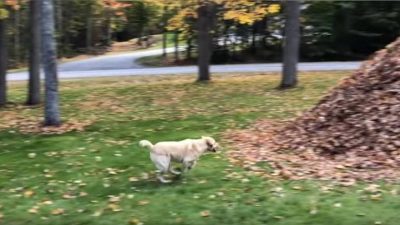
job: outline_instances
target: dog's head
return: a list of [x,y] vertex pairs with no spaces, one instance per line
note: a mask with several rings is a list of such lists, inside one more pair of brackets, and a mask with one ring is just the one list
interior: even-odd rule
[[220,149],[220,148],[219,144],[211,137],[208,137],[202,136],[202,138],[205,142],[207,145],[207,151],[214,152],[218,152],[216,151]]

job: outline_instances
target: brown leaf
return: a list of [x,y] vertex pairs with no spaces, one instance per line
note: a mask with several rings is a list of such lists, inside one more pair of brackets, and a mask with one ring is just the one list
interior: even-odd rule
[[205,211],[201,211],[200,214],[202,217],[209,217],[210,215],[210,211],[206,210]]
[[148,200],[142,200],[138,202],[138,205],[142,206],[146,205],[150,203]]
[[65,213],[65,210],[61,208],[58,208],[51,211],[52,216],[53,215],[60,215]]
[[32,197],[35,193],[35,192],[31,190],[28,190],[24,192],[24,197],[28,198]]

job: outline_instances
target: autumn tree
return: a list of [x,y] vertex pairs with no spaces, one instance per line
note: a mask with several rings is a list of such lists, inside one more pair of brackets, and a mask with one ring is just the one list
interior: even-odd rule
[[52,0],[41,0],[41,31],[42,61],[45,77],[45,101],[44,124],[46,126],[57,126],[61,124],[59,106],[58,80],[57,69],[57,54],[55,37],[54,12],[54,6]]
[[39,104],[41,99],[40,94],[41,96],[40,89],[41,91],[40,78],[40,9],[41,11],[40,5],[41,1],[35,0],[31,0],[29,4],[30,4],[30,24],[31,42],[29,50],[29,73],[28,92],[27,105],[34,105]]
[[8,59],[7,46],[8,42],[7,33],[7,19],[9,15],[10,10],[19,10],[19,2],[16,0],[8,0],[6,1],[0,1],[0,107],[7,105],[7,81],[6,77],[8,65]]
[[[260,0],[253,1],[253,0],[209,0],[205,1],[186,1],[179,7],[183,8],[173,17],[169,21],[168,30],[178,30],[187,36],[197,36],[198,41],[197,46],[199,73],[198,80],[210,80],[209,67],[213,52],[213,46],[218,47],[220,40],[224,37],[224,46],[227,46],[226,38],[224,36],[228,36],[232,27],[239,27],[251,26],[255,23],[263,19],[268,15],[279,13],[280,6],[277,4],[270,4]],[[194,35],[188,35],[192,28],[191,23],[192,19],[198,20],[195,29]],[[241,43],[247,43],[247,39],[243,38]],[[193,49],[188,47],[187,52]],[[229,44],[235,48],[234,44]],[[219,32],[223,30],[222,34]]]
[[213,3],[209,1],[203,1],[203,3],[199,6],[197,11],[198,25],[197,29],[198,33],[198,81],[206,81],[210,80],[210,71],[209,71],[212,43],[211,29],[213,18]]
[[282,78],[280,86],[282,89],[295,87],[297,84],[297,65],[299,58],[300,32],[300,2],[297,0],[291,0],[286,2],[285,9],[285,32],[284,36],[283,57],[283,67]]

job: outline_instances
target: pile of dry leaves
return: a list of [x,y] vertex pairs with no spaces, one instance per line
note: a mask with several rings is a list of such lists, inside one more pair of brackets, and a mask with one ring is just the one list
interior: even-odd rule
[[273,170],[272,174],[294,179],[310,178],[333,179],[348,182],[352,182],[356,180],[391,180],[398,179],[400,172],[400,38],[384,49],[376,53],[372,60],[365,62],[361,68],[335,88],[313,108],[300,117],[283,125],[272,124],[268,121],[261,121],[248,130],[231,134],[229,138],[238,146],[238,150],[230,153],[234,162],[245,162],[254,170],[260,170],[254,163],[265,161],[269,163]]

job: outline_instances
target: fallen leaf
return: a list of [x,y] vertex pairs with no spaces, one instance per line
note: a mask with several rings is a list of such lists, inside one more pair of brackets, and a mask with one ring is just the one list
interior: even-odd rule
[[136,177],[129,177],[129,181],[131,182],[135,182],[140,180]]
[[65,199],[73,199],[77,197],[69,194],[70,193],[66,193],[64,194],[63,194],[62,198]]
[[120,201],[121,200],[119,196],[109,196],[109,200],[108,201],[112,203],[115,203]]
[[201,212],[200,211],[200,215],[203,217],[209,217],[210,215],[210,211],[206,210]]
[[30,153],[29,152],[28,157],[32,159],[36,157],[38,155],[35,153]]
[[53,215],[60,215],[65,213],[65,210],[61,208],[58,208],[51,211],[52,216]]
[[335,203],[333,206],[337,208],[342,207],[342,204],[340,203]]
[[138,205],[143,206],[149,204],[149,201],[147,200],[142,200],[138,202]]
[[139,219],[135,218],[132,219],[128,222],[133,225],[143,225],[143,224]]
[[41,202],[41,204],[46,205],[51,205],[54,203],[50,200],[46,200],[46,201]]
[[292,189],[297,190],[303,190],[303,187],[301,186],[293,186]]
[[102,161],[102,157],[100,156],[96,156],[95,159],[95,161],[99,162]]
[[101,216],[103,212],[103,210],[99,210],[95,211],[92,215],[92,216],[97,217]]
[[34,191],[30,190],[28,190],[24,192],[24,197],[29,198],[33,196],[35,194]]
[[112,203],[110,205],[109,203],[107,207],[113,211],[113,212],[117,212],[122,211],[122,210],[119,205]]
[[375,201],[379,201],[382,200],[382,195],[380,194],[376,194],[374,195],[370,195],[370,199]]
[[38,213],[38,209],[40,209],[36,206],[33,207],[27,211],[32,214],[37,214]]

